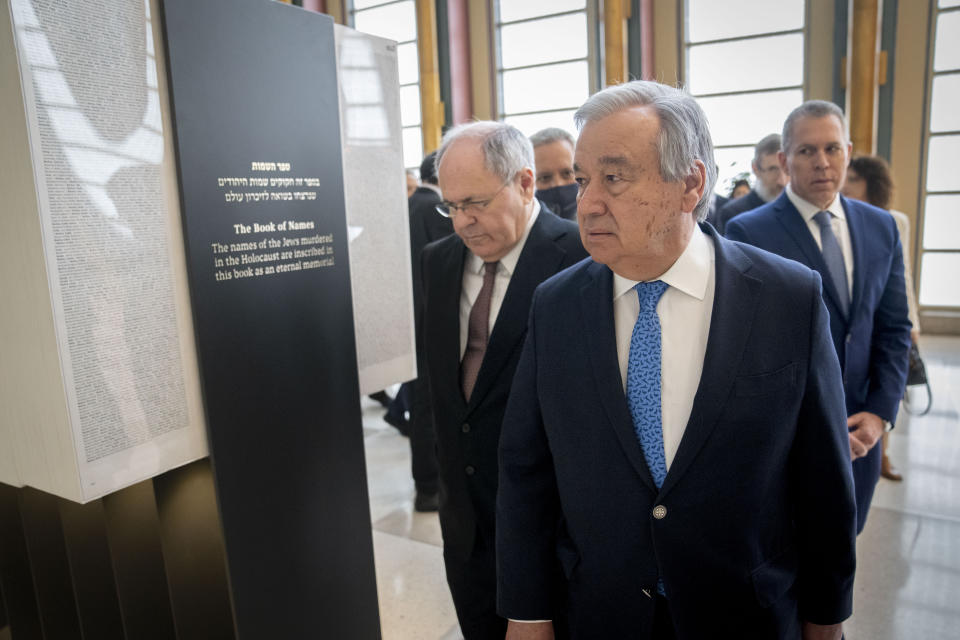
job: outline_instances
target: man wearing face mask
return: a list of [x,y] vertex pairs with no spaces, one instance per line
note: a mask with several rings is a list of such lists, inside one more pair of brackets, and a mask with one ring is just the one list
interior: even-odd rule
[[536,168],[536,195],[539,200],[560,217],[571,220],[576,220],[576,201],[577,189],[573,167],[575,141],[570,133],[560,128],[552,127],[537,132],[529,138],[534,148]]

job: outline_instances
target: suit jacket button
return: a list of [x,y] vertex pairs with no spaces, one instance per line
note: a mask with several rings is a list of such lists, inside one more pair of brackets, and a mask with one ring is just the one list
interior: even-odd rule
[[667,508],[663,505],[657,505],[653,510],[652,514],[655,519],[661,520],[666,517],[667,512]]
[[464,434],[471,432],[471,426],[467,423],[463,423],[461,429]]
[[475,471],[475,467],[471,465],[466,465],[465,470],[466,474],[470,476],[474,475]]

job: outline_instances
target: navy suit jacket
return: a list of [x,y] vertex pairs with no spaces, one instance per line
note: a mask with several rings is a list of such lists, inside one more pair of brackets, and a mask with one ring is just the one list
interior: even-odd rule
[[740,214],[762,206],[765,202],[753,188],[749,193],[741,197],[728,202],[718,211],[715,226],[721,234],[725,234],[726,226],[729,221],[734,217]]
[[[906,299],[902,250],[895,222],[888,212],[868,204],[840,196],[846,216],[853,252],[853,286],[849,314],[845,317],[837,303],[838,294],[830,277],[824,277],[824,299],[830,314],[830,329],[843,374],[846,407],[848,415],[863,411],[874,413],[884,420],[894,422],[905,387],[911,326]],[[784,192],[774,201],[731,220],[725,229],[728,238],[745,242],[808,266],[823,276],[828,272],[822,254],[802,217]],[[854,462],[858,513],[858,532],[863,528],[879,473],[881,451],[875,446],[868,455]]]
[[465,401],[460,384],[460,343],[459,314],[464,262],[468,251],[460,238],[454,235],[428,245],[423,252],[425,359],[436,431],[440,479],[440,519],[446,553],[465,558],[472,552],[478,527],[483,531],[488,545],[493,544],[495,498],[497,490],[497,449],[504,410],[526,331],[526,322],[533,291],[545,279],[586,257],[576,224],[559,218],[543,206],[524,245],[493,328],[470,401]]
[[434,190],[420,185],[408,200],[408,206],[414,297],[415,307],[419,315],[422,302],[421,254],[424,247],[429,243],[447,236],[453,233],[452,221],[438,213],[435,207],[442,202],[441,196]]
[[[572,638],[650,638],[658,576],[662,579],[678,638],[800,638],[801,619],[823,624],[838,623],[850,615],[855,558],[854,505],[840,371],[830,340],[819,276],[803,266],[722,238],[704,224],[716,247],[715,296],[702,375],[685,432],[661,490],[656,489],[633,428],[622,385],[615,341],[611,270],[589,259],[543,283],[534,296],[526,341],[504,421],[500,450],[500,491],[497,504],[498,613],[514,619],[547,619],[556,606],[568,612]],[[554,603],[549,580],[558,561],[567,579],[566,603]],[[656,506],[666,507],[662,519],[652,515]]]

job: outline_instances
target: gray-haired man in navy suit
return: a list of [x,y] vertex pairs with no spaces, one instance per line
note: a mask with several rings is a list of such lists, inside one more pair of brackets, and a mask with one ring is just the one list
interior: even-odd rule
[[[693,97],[663,84],[637,81],[609,88],[593,96],[576,112],[581,131],[575,154],[581,239],[592,257],[541,284],[534,295],[526,340],[502,428],[497,523],[498,601],[500,614],[512,620],[506,638],[553,638],[553,610],[562,609],[571,638],[756,638],[840,638],[842,621],[850,615],[855,558],[854,505],[840,370],[830,337],[819,275],[802,265],[720,237],[703,219],[716,175],[707,120]],[[557,563],[567,579],[562,593],[551,587]]]

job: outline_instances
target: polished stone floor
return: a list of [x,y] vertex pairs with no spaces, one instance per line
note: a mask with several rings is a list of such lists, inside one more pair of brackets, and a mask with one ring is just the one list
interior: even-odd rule
[[[854,616],[844,625],[847,640],[935,640],[960,639],[960,337],[923,336],[921,345],[933,386],[934,406],[928,415],[914,418],[902,412],[891,439],[890,454],[906,479],[900,484],[881,479],[865,531],[858,540],[858,569],[855,587]],[[439,526],[436,515],[413,512],[413,484],[410,477],[408,441],[383,421],[380,405],[364,398],[363,415],[383,640],[454,640],[461,637],[444,577]]]

